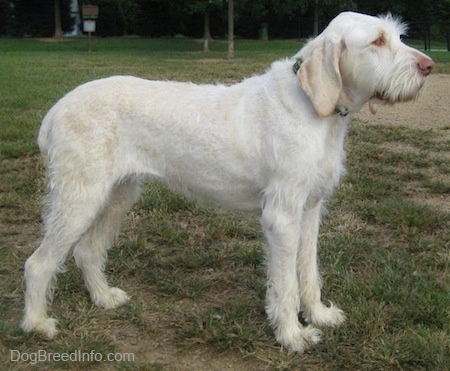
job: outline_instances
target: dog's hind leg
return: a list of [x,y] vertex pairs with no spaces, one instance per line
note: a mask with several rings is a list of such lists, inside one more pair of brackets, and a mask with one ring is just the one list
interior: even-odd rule
[[106,262],[107,250],[112,245],[114,237],[119,233],[121,222],[125,214],[137,199],[140,193],[140,182],[134,179],[130,179],[122,182],[113,189],[108,203],[104,209],[97,217],[74,249],[74,257],[79,268],[82,270],[85,282],[90,294],[93,303],[100,307],[107,308],[114,308],[124,303],[129,300],[128,295],[120,289],[115,287],[109,287],[104,272],[104,267]]
[[24,277],[26,287],[24,317],[20,326],[26,331],[36,330],[50,338],[57,334],[56,320],[47,316],[47,303],[52,300],[54,278],[57,272],[61,271],[66,257],[69,251],[80,239],[87,230],[108,198],[108,187],[100,183],[87,186],[73,177],[71,181],[57,183],[50,180],[50,190],[47,196],[48,211],[45,216],[46,232],[40,247],[26,260]]
[[57,332],[56,327],[57,319],[47,317],[47,302],[52,300],[53,288],[53,280],[57,272],[61,271],[61,267],[70,248],[76,241],[76,237],[68,238],[55,238],[50,228],[50,235],[45,236],[40,246],[26,261],[24,274],[26,290],[25,295],[25,303],[24,316],[20,326],[26,331],[30,331],[35,330],[44,334],[49,338],[54,337]]

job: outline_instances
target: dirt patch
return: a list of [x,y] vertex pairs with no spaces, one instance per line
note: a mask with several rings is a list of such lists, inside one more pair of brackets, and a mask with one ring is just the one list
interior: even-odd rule
[[[372,115],[367,106],[358,114],[354,116],[358,120],[372,124],[381,124],[385,125],[392,124],[411,126],[422,129],[442,129],[450,126],[450,107],[449,103],[450,85],[450,75],[442,74],[434,74],[429,77],[429,80],[417,101],[391,106],[379,106],[376,114]],[[449,129],[445,135],[450,136]]]
[[[449,103],[450,85],[450,75],[442,74],[432,74],[427,84],[416,101],[392,106],[379,106],[376,115],[371,114],[367,106],[359,113],[355,115],[355,119],[363,123],[384,125],[396,125],[407,126],[424,130],[432,130],[437,132],[440,138],[441,143],[447,143],[450,139],[450,107]],[[413,199],[433,207],[439,208],[450,213],[450,198],[446,195],[434,195],[418,187],[411,183],[406,185],[408,195]],[[432,149],[426,154],[433,158],[438,157],[449,161],[449,153],[440,151],[435,153]],[[430,174],[435,180],[439,180],[446,183],[450,182],[447,176],[440,173]],[[396,151],[400,152],[413,151],[409,145],[402,145],[402,143],[396,143]]]

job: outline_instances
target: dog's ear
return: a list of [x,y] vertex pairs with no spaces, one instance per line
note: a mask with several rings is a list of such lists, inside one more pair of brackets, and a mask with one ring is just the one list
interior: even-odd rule
[[334,37],[326,37],[322,39],[313,41],[313,49],[303,61],[299,70],[297,76],[303,89],[310,99],[316,110],[320,116],[325,117],[330,116],[335,110],[342,88],[342,80],[340,72],[339,63],[343,42]]

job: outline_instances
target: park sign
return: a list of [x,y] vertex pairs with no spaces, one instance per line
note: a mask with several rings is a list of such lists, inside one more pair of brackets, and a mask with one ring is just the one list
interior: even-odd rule
[[89,53],[92,49],[92,46],[91,33],[96,31],[96,20],[98,17],[99,11],[99,7],[95,5],[83,5],[82,8],[83,28],[84,32],[88,32],[88,49]]
[[95,5],[83,5],[82,8],[82,16],[83,20],[94,20],[98,18],[99,11],[99,7]]
[[96,24],[95,20],[83,20],[83,28],[84,32],[95,32],[96,30]]

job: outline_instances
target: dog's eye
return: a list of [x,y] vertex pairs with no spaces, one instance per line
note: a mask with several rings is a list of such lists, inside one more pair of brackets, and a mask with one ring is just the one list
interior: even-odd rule
[[384,37],[382,36],[381,36],[376,39],[376,40],[372,42],[372,45],[379,47],[382,47],[386,45],[386,41]]

